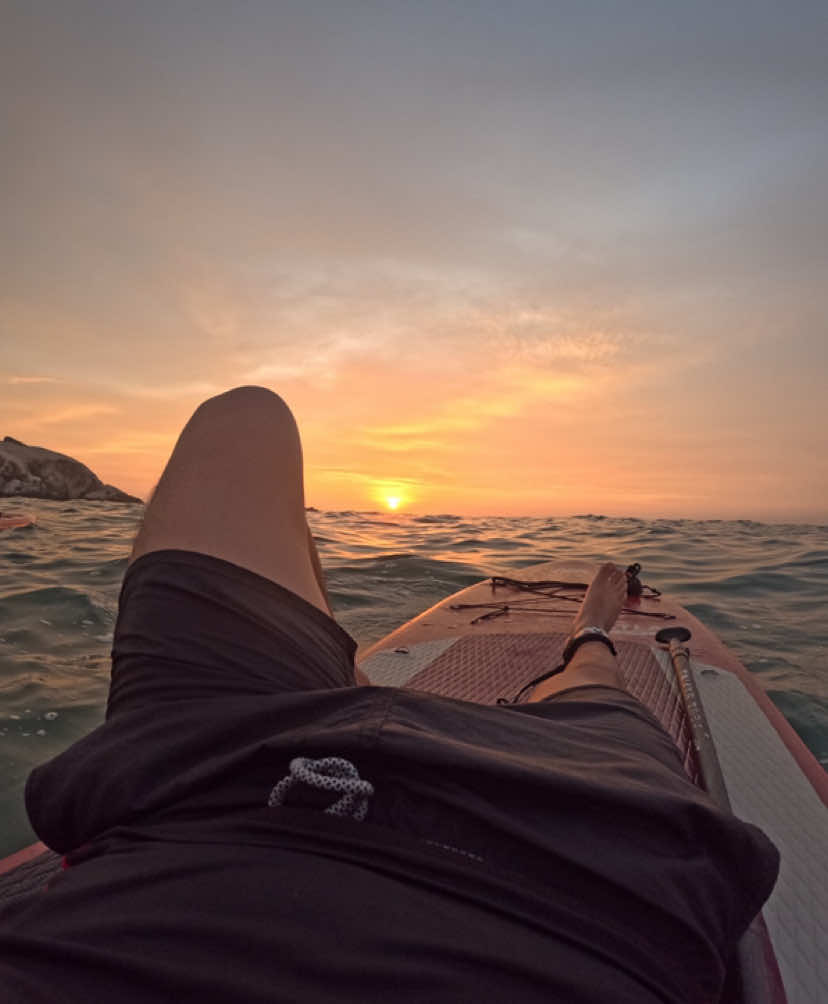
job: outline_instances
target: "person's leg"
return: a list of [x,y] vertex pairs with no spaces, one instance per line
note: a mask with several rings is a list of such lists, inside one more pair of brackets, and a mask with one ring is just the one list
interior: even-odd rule
[[[625,689],[615,656],[603,643],[583,644],[575,653],[565,671],[542,682],[535,687],[528,701],[539,701],[561,691],[582,685],[601,685]],[[626,577],[624,572],[611,562],[601,566],[588,589],[573,625],[573,633],[586,627],[595,626],[609,631],[617,619],[626,598]]]
[[220,558],[259,574],[296,593],[326,613],[330,613],[321,568],[305,517],[301,444],[295,420],[283,400],[267,389],[249,386],[235,389],[205,401],[194,413],[181,434],[149,504],[129,562],[151,552],[170,549],[192,551]]

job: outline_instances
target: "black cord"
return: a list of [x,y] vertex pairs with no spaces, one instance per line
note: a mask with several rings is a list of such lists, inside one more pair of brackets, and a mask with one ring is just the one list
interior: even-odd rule
[[496,705],[508,705],[518,703],[525,692],[532,689],[540,683],[553,676],[559,674],[565,669],[567,664],[563,662],[551,670],[547,671],[524,685],[512,699],[502,697],[497,699]]

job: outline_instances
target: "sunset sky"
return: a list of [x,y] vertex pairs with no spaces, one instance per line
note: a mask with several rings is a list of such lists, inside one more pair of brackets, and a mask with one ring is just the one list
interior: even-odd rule
[[5,3],[0,48],[3,154],[0,163],[0,433],[71,454],[126,491],[148,494],[188,413],[204,398],[234,385],[257,382],[280,392],[294,410],[304,439],[308,504],[328,509],[377,509],[396,497],[405,511],[470,514],[573,514],[828,521],[828,3],[735,2],[349,2],[33,2]]

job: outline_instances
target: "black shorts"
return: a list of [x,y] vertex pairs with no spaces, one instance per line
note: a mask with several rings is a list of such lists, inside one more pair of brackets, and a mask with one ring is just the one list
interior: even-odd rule
[[342,688],[355,685],[354,669],[355,641],[330,617],[294,593],[269,580],[229,562],[191,551],[155,551],[136,560],[125,576],[119,600],[119,613],[113,641],[112,678],[106,718],[175,701],[218,699]]
[[[773,887],[777,852],[760,831],[718,810],[686,777],[673,742],[645,707],[624,691],[596,686],[571,689],[540,703],[493,708],[402,689],[354,686],[354,641],[332,619],[293,593],[240,567],[201,554],[165,550],[144,556],[131,566],[124,581],[113,648],[112,685],[105,724],[30,776],[26,803],[35,830],[47,844],[67,854],[68,869],[52,892],[48,910],[28,915],[35,931],[47,929],[49,951],[64,959],[61,982],[79,961],[52,930],[60,893],[77,926],[62,934],[73,944],[96,937],[159,1000],[156,973],[129,941],[141,920],[165,906],[175,956],[168,982],[186,1000],[206,968],[227,999],[259,999],[256,992],[234,997],[223,960],[239,951],[263,1000],[279,979],[286,1000],[467,999],[484,992],[490,1000],[708,1000],[721,982],[728,954]],[[331,795],[298,785],[274,808],[272,792],[297,758],[346,760],[372,788],[362,821],[330,815]],[[88,916],[77,905],[97,896],[107,920],[90,933]],[[328,999],[318,995],[356,957],[356,969]],[[273,971],[274,938],[278,957],[304,960]],[[222,913],[221,937],[209,917],[211,904]],[[94,976],[83,970],[78,1000]]]

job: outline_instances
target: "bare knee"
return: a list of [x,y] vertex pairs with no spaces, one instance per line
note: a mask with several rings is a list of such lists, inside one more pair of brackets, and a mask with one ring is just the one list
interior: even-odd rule
[[[247,553],[266,549],[263,540],[277,540],[272,523],[280,525],[279,547],[307,551],[307,526],[304,513],[301,442],[290,408],[278,395],[263,387],[243,386],[208,399],[197,408],[180,435],[151,501],[132,556],[160,546],[195,550],[219,556],[251,568],[265,568]],[[228,522],[227,509],[232,507],[237,518]],[[273,571],[262,573],[281,581]],[[204,505],[205,496],[212,500],[212,505]]]
[[251,410],[290,414],[290,410],[282,398],[270,389],[255,385],[246,385],[233,388],[206,400],[198,407],[197,412],[203,411],[234,410],[232,411]]
[[274,424],[285,426],[292,430],[296,429],[296,422],[289,407],[279,395],[264,387],[250,385],[234,388],[204,401],[196,410],[191,419],[191,423],[203,421],[223,423],[228,422],[253,426],[260,429],[265,425],[272,431]]

